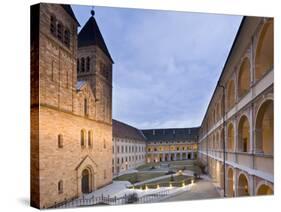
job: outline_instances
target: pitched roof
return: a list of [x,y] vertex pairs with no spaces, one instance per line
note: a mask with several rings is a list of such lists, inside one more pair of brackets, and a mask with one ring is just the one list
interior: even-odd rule
[[159,129],[152,129],[142,130],[143,133],[147,139],[147,141],[168,141],[166,140],[172,141],[179,140],[183,141],[189,139],[197,139],[199,131],[199,127],[195,127],[197,128],[179,128]]
[[141,130],[138,129],[122,122],[118,121],[113,119],[112,122],[113,133],[113,137],[124,138],[128,139],[145,141],[145,138]]
[[78,35],[78,48],[81,47],[92,45],[95,45],[99,47],[108,57],[112,62],[113,64],[113,61],[109,52],[107,48],[104,40],[98,26],[96,21],[94,17],[92,15],[81,30]]
[[70,5],[66,4],[61,4],[61,5],[64,9],[75,21],[78,25],[79,27],[80,25],[74,14],[74,13]]

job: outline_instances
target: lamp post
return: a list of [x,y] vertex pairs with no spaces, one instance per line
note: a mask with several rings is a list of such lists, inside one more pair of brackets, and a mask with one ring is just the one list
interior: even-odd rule
[[219,81],[218,87],[222,88],[223,92],[222,100],[223,108],[222,106],[223,110],[222,112],[223,118],[223,163],[224,175],[223,173],[224,179],[224,197],[226,197],[226,154],[225,137],[225,129],[226,131],[225,127],[226,123],[225,122],[225,86],[220,84],[220,83]]

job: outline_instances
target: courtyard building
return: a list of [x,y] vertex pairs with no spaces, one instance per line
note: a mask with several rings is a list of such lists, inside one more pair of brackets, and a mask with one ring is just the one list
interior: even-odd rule
[[133,169],[137,167],[146,163],[146,139],[143,134],[142,131],[129,125],[119,121],[112,119],[113,130],[113,134],[112,153],[113,154],[112,159],[112,172],[114,175],[118,175],[128,170]]
[[197,158],[197,148],[198,134],[199,128],[173,128],[169,129],[147,129],[142,131],[146,138],[147,142],[147,153],[146,157],[147,163],[165,162],[169,161],[184,160],[193,160]]
[[274,75],[273,38],[273,19],[269,18],[253,17],[244,17],[227,60],[212,97],[202,123],[199,134],[199,159],[205,163],[209,174],[224,190],[227,197],[260,195],[273,194],[274,176],[273,162],[274,158],[274,93],[273,89]]

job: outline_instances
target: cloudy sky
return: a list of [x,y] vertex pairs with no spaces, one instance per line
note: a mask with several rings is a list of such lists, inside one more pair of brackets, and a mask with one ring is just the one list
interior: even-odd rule
[[[95,17],[113,59],[115,63],[113,67],[113,118],[142,129],[153,128],[194,127],[200,125],[234,39],[242,19],[241,16],[218,15],[210,14],[131,9],[95,7]],[[76,16],[82,27],[90,17],[91,7],[83,6],[72,6]]]

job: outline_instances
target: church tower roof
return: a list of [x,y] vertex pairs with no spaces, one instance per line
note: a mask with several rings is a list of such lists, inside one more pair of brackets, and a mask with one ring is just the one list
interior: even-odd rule
[[108,57],[112,62],[114,62],[113,61],[109,52],[106,45],[98,26],[96,21],[94,17],[94,12],[92,9],[91,14],[91,16],[81,30],[78,35],[78,48],[87,46],[94,45],[98,46]]

